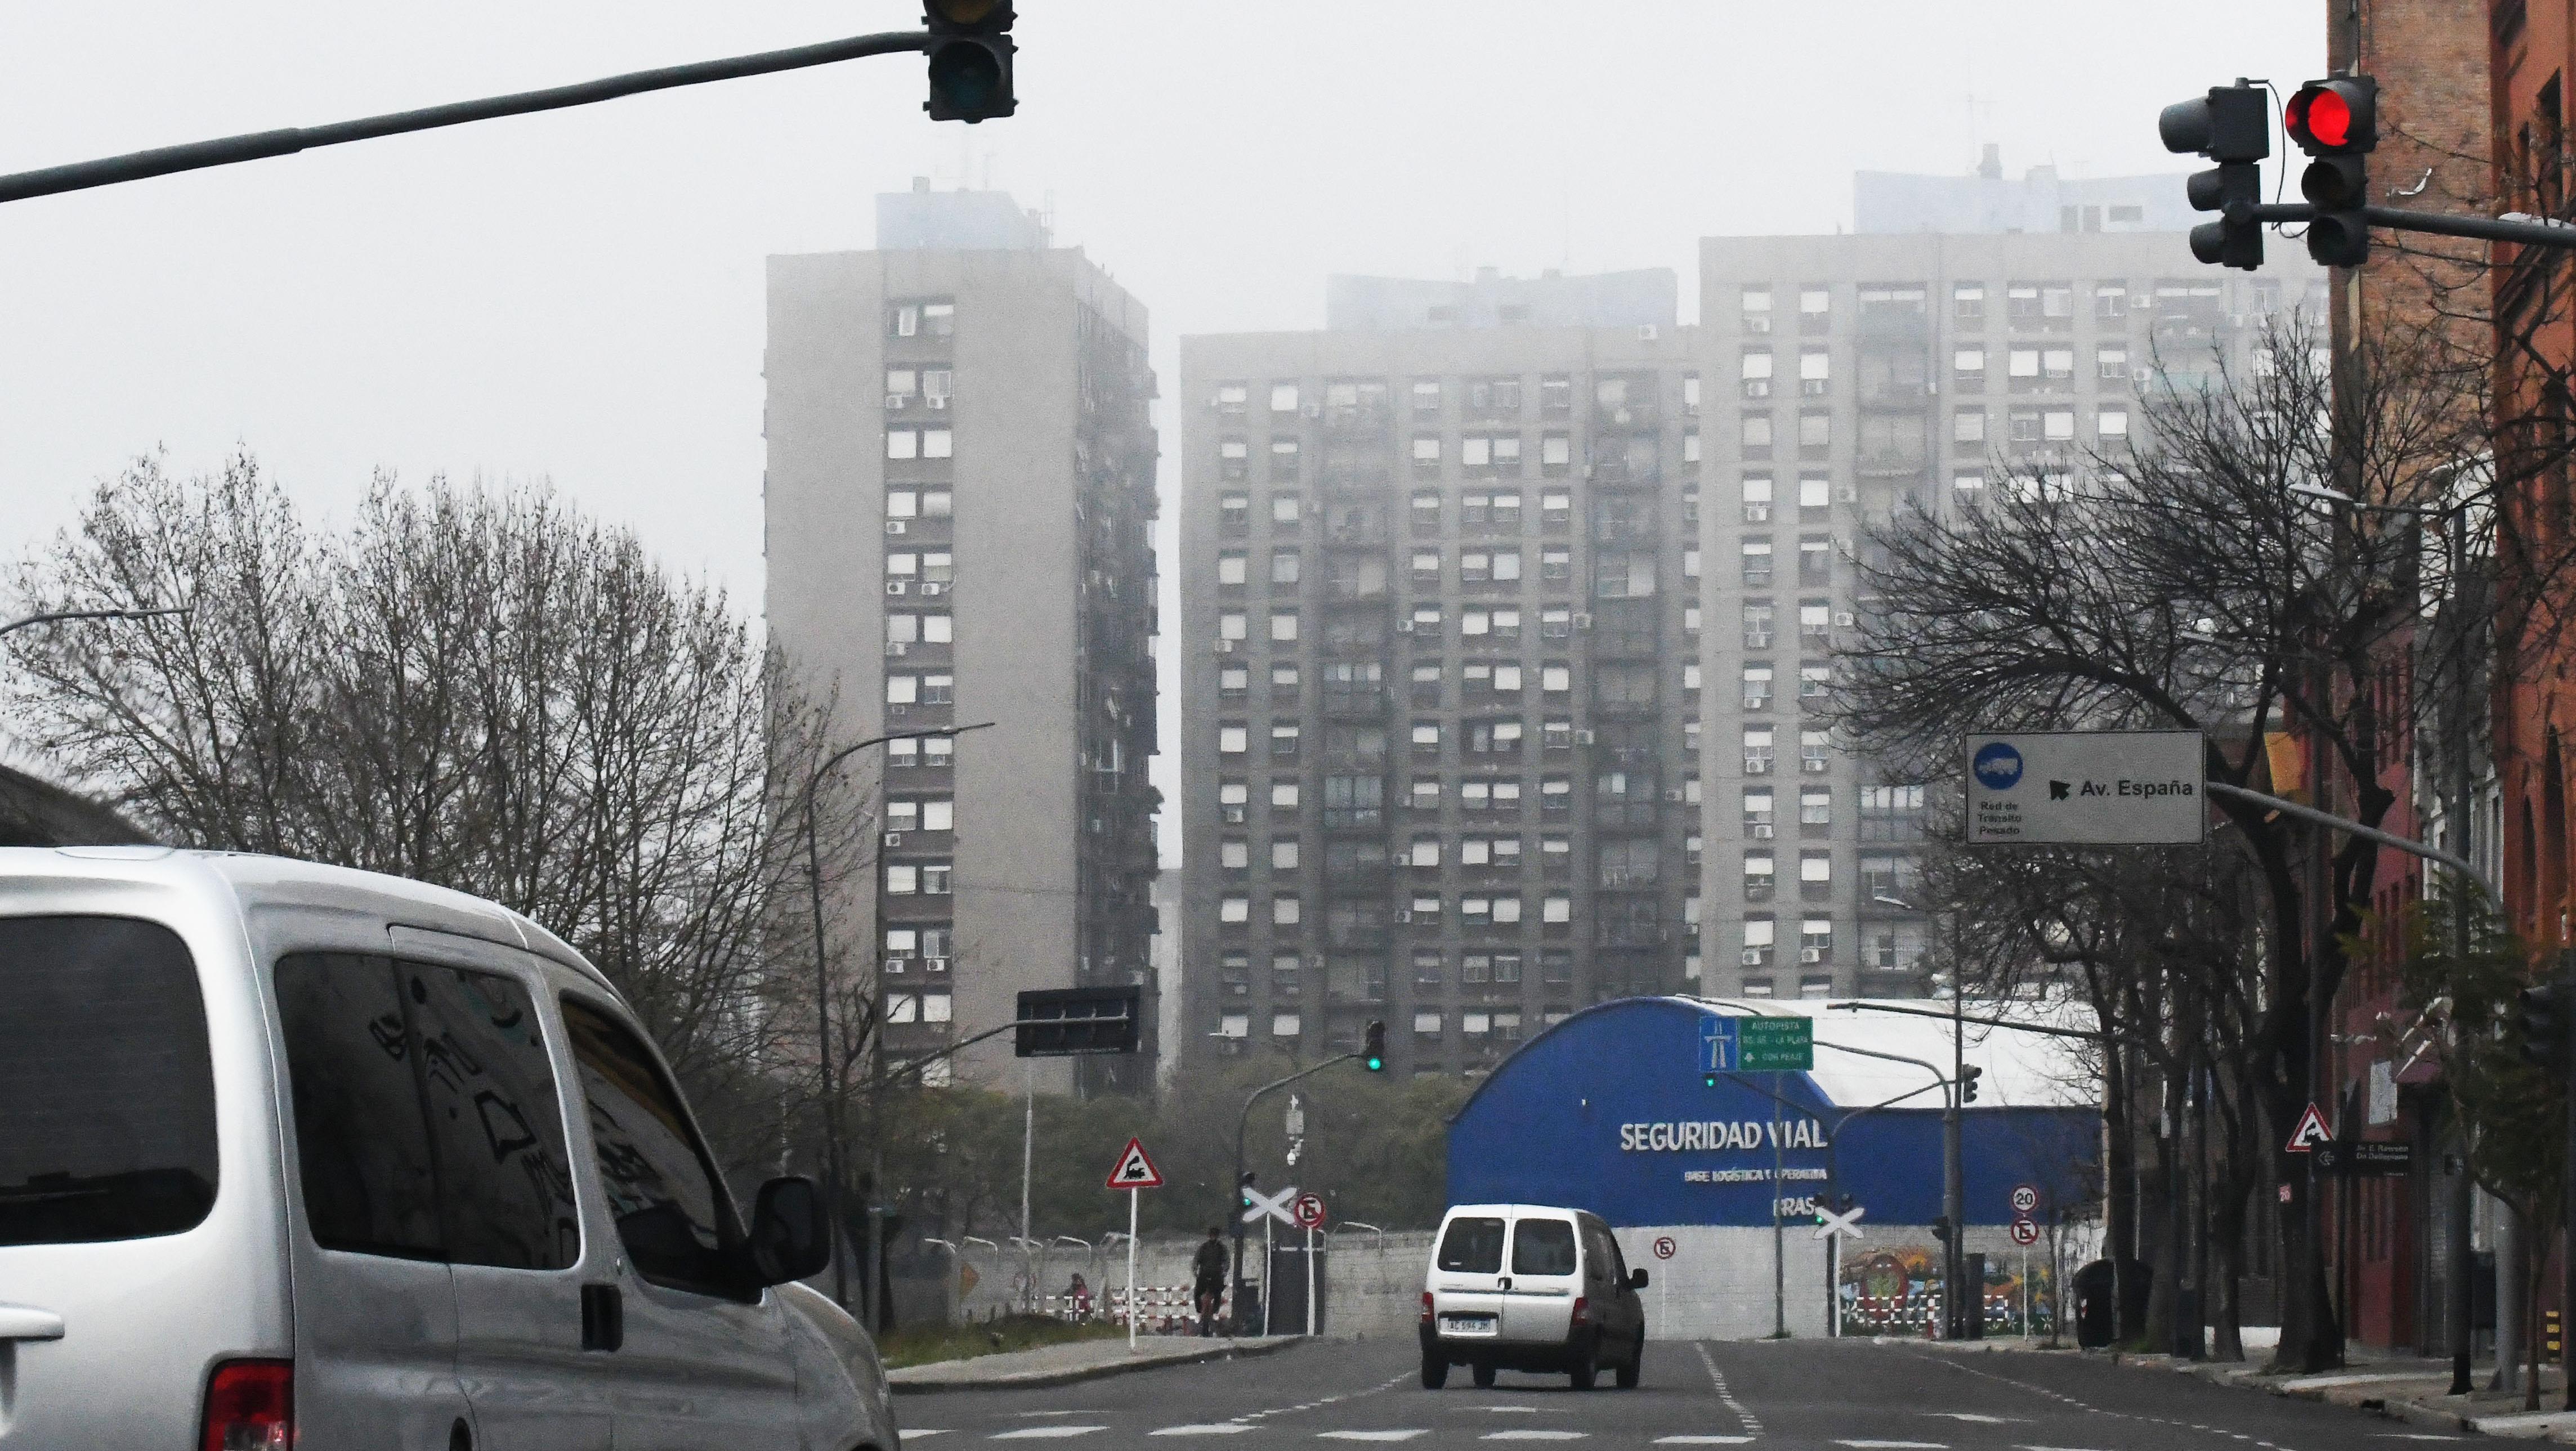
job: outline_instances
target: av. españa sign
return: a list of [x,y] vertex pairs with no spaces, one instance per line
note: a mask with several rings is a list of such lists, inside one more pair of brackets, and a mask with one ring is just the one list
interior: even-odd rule
[[2019,732],[1969,735],[1963,741],[1967,768],[1967,840],[1973,844],[2149,845],[2195,843],[2205,836],[2208,813],[2203,780],[2204,738],[2196,731],[2105,731],[2097,732]]

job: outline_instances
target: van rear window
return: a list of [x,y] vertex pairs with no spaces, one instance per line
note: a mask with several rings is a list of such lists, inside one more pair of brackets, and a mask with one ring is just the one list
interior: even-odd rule
[[1556,1219],[1521,1219],[1514,1226],[1512,1261],[1514,1275],[1571,1275],[1577,1272],[1576,1242],[1573,1225],[1568,1221]]
[[1437,1258],[1438,1268],[1443,1271],[1492,1274],[1501,1270],[1505,1231],[1504,1221],[1497,1217],[1461,1217],[1451,1220],[1442,1238]]
[[202,1222],[214,1199],[218,1172],[213,1084],[204,1007],[192,957],[176,934],[157,924],[111,916],[0,917],[0,1245],[112,1241],[178,1233]]

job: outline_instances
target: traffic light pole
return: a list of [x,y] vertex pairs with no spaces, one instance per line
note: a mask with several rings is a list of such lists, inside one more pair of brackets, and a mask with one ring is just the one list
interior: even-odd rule
[[804,46],[616,75],[580,83],[380,115],[309,128],[286,128],[154,149],[0,176],[0,203],[100,187],[160,176],[294,154],[324,147],[499,118],[576,107],[649,92],[830,64],[870,56],[929,50],[937,39],[925,30],[864,35]]
[[[1237,1336],[1247,1329],[1242,1306],[1244,1285],[1245,1221],[1243,1217],[1244,1164],[1249,1121],[1253,1108],[1268,1094],[1341,1063],[1364,1060],[1365,1052],[1346,1052],[1259,1087],[1246,1097],[1239,1119],[1230,1191],[1233,1195],[1232,1228],[1231,1312]],[[1265,1319],[1269,1308],[1265,1303]]]

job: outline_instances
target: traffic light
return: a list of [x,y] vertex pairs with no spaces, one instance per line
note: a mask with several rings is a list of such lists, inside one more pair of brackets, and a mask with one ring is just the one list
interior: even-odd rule
[[1239,1208],[1248,1209],[1252,1207],[1251,1189],[1257,1180],[1257,1172],[1247,1170],[1242,1175],[1238,1184]]
[[1979,1090],[1979,1082],[1984,1071],[1979,1065],[1967,1064],[1960,1068],[1960,1083],[1961,1101],[1963,1105],[1976,1102]]
[[2301,193],[2317,210],[2306,235],[2310,256],[2321,265],[2356,267],[2368,260],[2368,225],[2362,211],[2369,203],[2367,160],[2376,143],[2376,81],[2369,76],[2349,75],[2308,82],[2285,105],[2284,123],[2291,137],[2312,160],[2301,176]]
[[1363,1064],[1367,1071],[1374,1073],[1383,1071],[1385,1067],[1385,1024],[1381,1021],[1373,1020],[1366,1025],[1362,1053]]
[[1952,1222],[1946,1214],[1936,1217],[1932,1226],[1936,1239],[1946,1245],[1952,1239],[1953,1227]]
[[2570,1067],[2570,987],[2561,980],[2518,990],[2514,1024],[2520,1053],[2525,1062],[2559,1079],[2567,1075]]
[[2260,267],[2265,257],[2262,231],[2253,209],[2261,202],[2261,162],[2269,153],[2268,107],[2261,87],[2242,84],[2210,88],[2205,97],[2168,105],[2160,115],[2159,134],[2170,151],[2198,154],[2219,164],[2187,180],[2187,196],[2193,209],[2221,212],[2221,220],[2194,227],[2188,237],[2191,250],[2198,260],[2251,271]]
[[928,49],[929,98],[924,107],[932,120],[956,120],[973,123],[1014,114],[1016,107],[1012,76],[1015,47],[1008,34],[1016,17],[1011,0],[925,0],[925,23],[933,41]]

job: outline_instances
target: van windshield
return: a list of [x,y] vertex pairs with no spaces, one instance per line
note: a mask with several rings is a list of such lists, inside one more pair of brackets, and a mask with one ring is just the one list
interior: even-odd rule
[[1522,1219],[1515,1225],[1512,1252],[1512,1272],[1516,1275],[1571,1275],[1577,1272],[1576,1242],[1573,1225],[1568,1221],[1557,1219]]
[[1491,1274],[1500,1272],[1505,1234],[1504,1221],[1498,1217],[1459,1217],[1450,1222],[1442,1237],[1436,1263],[1440,1271]]
[[109,1241],[176,1233],[200,1223],[213,1203],[217,1178],[213,1085],[205,1015],[193,960],[176,933],[156,924],[108,916],[0,917],[0,1245]]

